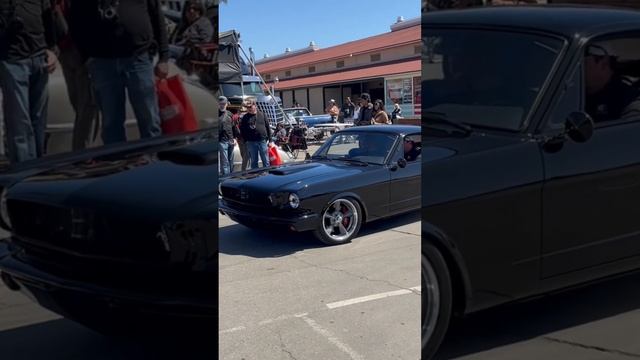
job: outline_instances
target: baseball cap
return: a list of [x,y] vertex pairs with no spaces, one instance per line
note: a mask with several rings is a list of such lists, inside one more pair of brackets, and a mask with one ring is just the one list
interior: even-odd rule
[[587,47],[587,55],[596,56],[616,56],[615,51],[609,42],[598,42],[592,44]]
[[221,103],[228,103],[228,101],[227,97],[223,96],[221,96],[218,98],[218,102]]

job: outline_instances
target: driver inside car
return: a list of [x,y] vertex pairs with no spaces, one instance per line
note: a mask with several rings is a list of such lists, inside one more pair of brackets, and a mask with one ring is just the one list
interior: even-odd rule
[[612,48],[606,43],[595,43],[587,48],[584,60],[585,74],[586,106],[586,112],[593,118],[594,122],[598,122],[621,119],[636,118],[640,116],[640,90],[633,81],[616,70],[618,57]]
[[404,140],[404,156],[405,160],[410,161],[415,161],[420,154],[421,152],[421,147],[412,139],[408,137],[407,136]]

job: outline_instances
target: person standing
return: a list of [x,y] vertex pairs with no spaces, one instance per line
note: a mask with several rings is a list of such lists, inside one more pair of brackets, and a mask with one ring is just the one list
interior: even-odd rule
[[243,139],[246,143],[251,159],[251,169],[258,169],[258,161],[262,159],[263,167],[268,167],[270,164],[268,154],[268,148],[271,144],[270,140],[272,135],[269,123],[266,117],[262,112],[258,111],[255,100],[250,99],[246,101],[247,113],[242,117],[240,125],[240,132]]
[[[91,130],[95,120],[97,122],[98,112],[94,97],[88,70],[85,64],[85,60],[79,52],[70,35],[66,29],[58,29],[63,31],[58,33],[58,46],[60,50],[59,59],[62,69],[67,89],[67,93],[70,102],[75,113],[72,144],[72,150],[75,151],[84,149],[89,146],[91,139]],[[54,0],[55,4],[54,11],[57,12],[58,20],[68,24],[70,20],[70,0]]]
[[344,122],[353,122],[355,107],[354,103],[351,101],[350,97],[347,97],[345,102],[343,103],[341,111],[343,116]]
[[0,0],[0,16],[2,20],[0,27],[0,85],[3,95],[3,106],[9,163],[16,163],[34,159],[43,156],[45,152],[45,134],[49,96],[48,85],[49,75],[56,69],[57,55],[54,17],[50,0],[34,1]]
[[358,116],[357,120],[354,125],[358,126],[371,125],[373,116],[373,106],[370,101],[371,99],[369,93],[362,93],[360,100],[360,107]]
[[373,123],[378,125],[385,124],[390,124],[390,121],[388,116],[384,108],[384,104],[383,104],[382,100],[379,99],[374,101],[373,108]]
[[325,110],[331,117],[333,123],[337,122],[338,114],[339,116],[339,109],[334,99],[330,99],[327,109]]
[[398,103],[394,103],[394,110],[392,111],[391,118],[391,122],[392,124],[396,124],[397,120],[402,119],[402,111],[399,104]]
[[[141,138],[149,138],[161,135],[161,123],[155,85],[154,75],[164,80],[168,74],[168,41],[166,24],[161,6],[160,0],[73,0],[70,9],[70,29],[72,37],[82,55],[87,58],[87,65],[94,88],[98,107],[103,114],[102,139],[104,144],[109,144],[126,141],[125,121],[126,117],[126,92],[136,117]],[[154,67],[155,54],[160,58]]]
[[231,173],[233,171],[234,163],[234,148],[239,135],[239,131],[233,122],[231,113],[227,110],[228,100],[225,96],[220,96],[218,101],[219,111],[219,117],[220,121],[219,126],[219,153],[220,157],[221,174],[224,175]]

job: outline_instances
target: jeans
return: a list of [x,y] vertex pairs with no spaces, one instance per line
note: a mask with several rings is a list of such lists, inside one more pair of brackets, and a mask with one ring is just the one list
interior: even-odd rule
[[249,151],[251,159],[251,169],[255,169],[259,167],[258,166],[259,156],[262,161],[263,167],[267,167],[270,165],[268,156],[267,151],[267,142],[263,140],[263,141],[247,141],[247,147]]
[[233,171],[234,163],[233,164],[234,159],[234,155],[233,151],[234,151],[235,144],[225,141],[219,141],[219,158],[221,170],[221,174],[224,175],[231,173]]
[[242,160],[241,171],[243,171],[247,170],[250,160],[250,155],[247,148],[247,143],[244,141],[239,141],[239,145],[240,153]]
[[126,117],[126,106],[125,90],[129,97],[130,103],[136,118],[141,138],[149,138],[161,135],[161,123],[154,77],[154,67],[151,58],[147,53],[126,58],[92,58],[87,63],[90,75],[93,82],[97,104],[103,115],[102,138],[104,145],[126,141],[125,121]]
[[72,151],[84,149],[89,146],[91,139],[91,132],[93,124],[97,120],[98,112],[94,97],[92,86],[89,77],[88,69],[85,65],[79,52],[74,46],[60,51],[59,59],[67,87],[67,91],[70,102],[76,114],[74,123]]
[[46,55],[42,54],[26,59],[0,61],[0,82],[3,94],[3,102],[4,118],[8,151],[8,157],[11,163],[21,162],[41,157],[45,152],[45,135],[49,95],[48,86],[49,73],[46,68]]

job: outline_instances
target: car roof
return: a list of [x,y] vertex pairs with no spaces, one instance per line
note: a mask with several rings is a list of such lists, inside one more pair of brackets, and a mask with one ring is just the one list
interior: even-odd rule
[[357,126],[346,128],[340,131],[340,133],[345,132],[358,132],[362,131],[380,133],[406,134],[409,133],[421,132],[421,127],[412,125],[370,125],[366,126]]
[[491,26],[521,28],[556,33],[570,38],[577,34],[586,35],[599,32],[604,28],[626,24],[633,25],[640,29],[640,11],[603,6],[557,5],[522,5],[520,6],[499,6],[457,10],[443,10],[425,13],[422,18],[422,26],[437,25],[468,25]]

